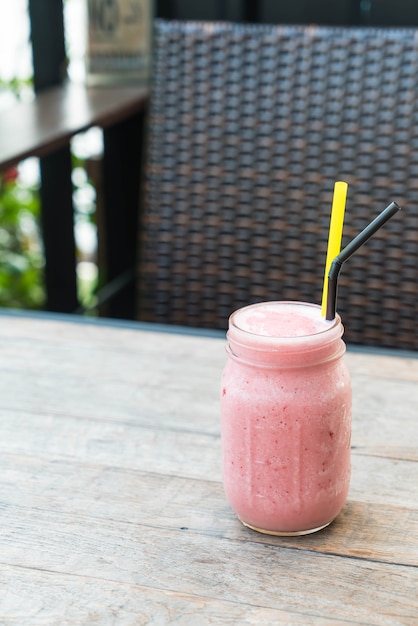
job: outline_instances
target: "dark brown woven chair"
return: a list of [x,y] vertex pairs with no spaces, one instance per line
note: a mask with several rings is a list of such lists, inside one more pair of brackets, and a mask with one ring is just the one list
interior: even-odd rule
[[138,316],[142,320],[201,327],[226,329],[228,315],[236,308],[259,300],[294,299],[320,303],[334,181],[343,179],[349,183],[343,246],[394,199],[405,208],[344,265],[339,284],[338,310],[344,319],[347,342],[418,350],[417,308],[418,300],[418,30],[401,30],[220,24],[157,21],[155,33],[155,58],[148,135],[145,195],[141,219]]

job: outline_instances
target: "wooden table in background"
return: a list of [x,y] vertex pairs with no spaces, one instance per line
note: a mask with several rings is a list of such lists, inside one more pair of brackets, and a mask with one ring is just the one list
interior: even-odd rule
[[418,623],[418,443],[417,420],[418,392],[418,358],[348,351],[347,362],[352,374],[354,396],[352,478],[349,499],[341,515],[328,529],[311,536],[296,538],[267,537],[248,530],[239,523],[226,502],[221,484],[218,388],[225,357],[223,340],[213,337],[158,332],[145,326],[78,323],[74,321],[0,316],[0,621],[1,625],[130,624],[134,625],[277,624],[339,624],[412,625]]
[[[42,234],[45,257],[45,279],[48,310],[70,313],[78,308],[73,206],[72,163],[70,143],[74,136],[95,126],[103,130],[102,178],[101,182],[102,206],[98,235],[103,246],[102,279],[109,283],[134,272],[136,259],[143,135],[149,90],[142,86],[120,85],[94,87],[69,82],[61,86],[45,89],[29,102],[20,102],[1,111],[0,118],[0,172],[31,156],[40,157],[41,183],[40,193]],[[133,281],[114,297],[108,308],[107,316],[133,319],[135,315],[135,295]]]

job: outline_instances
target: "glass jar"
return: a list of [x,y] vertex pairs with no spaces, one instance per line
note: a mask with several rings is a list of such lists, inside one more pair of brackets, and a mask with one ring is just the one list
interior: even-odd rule
[[228,359],[222,376],[221,395],[223,478],[225,492],[231,506],[244,525],[261,532],[279,535],[300,535],[314,532],[327,526],[338,514],[346,501],[350,477],[351,389],[349,374],[343,359],[345,345],[342,339],[343,327],[339,315],[331,322],[323,320],[320,306],[299,302],[269,302],[247,306],[233,313],[229,321],[227,353]]

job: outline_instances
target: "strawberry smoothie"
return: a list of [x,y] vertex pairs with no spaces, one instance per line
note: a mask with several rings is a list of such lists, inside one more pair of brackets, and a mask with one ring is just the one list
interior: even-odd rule
[[322,319],[320,307],[306,303],[290,302],[269,302],[249,306],[235,312],[230,319],[228,334],[228,360],[222,376],[221,398],[223,467],[223,483],[228,500],[241,521],[253,529],[272,534],[291,535],[307,534],[327,526],[341,510],[347,497],[350,475],[351,393],[349,375],[343,360],[345,345],[341,338],[343,329],[339,316],[331,322]]

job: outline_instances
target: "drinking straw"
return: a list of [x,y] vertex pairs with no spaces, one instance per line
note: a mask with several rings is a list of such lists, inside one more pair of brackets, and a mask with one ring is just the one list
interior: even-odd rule
[[352,255],[396,213],[402,208],[395,202],[393,202],[385,209],[367,226],[333,259],[328,276],[328,294],[326,306],[326,320],[334,320],[336,313],[337,291],[339,274],[341,270],[343,263],[349,259]]
[[326,313],[326,309],[328,286],[328,275],[332,261],[340,253],[344,216],[348,185],[344,182],[339,181],[334,184],[334,192],[331,213],[327,252],[324,277],[322,300],[322,316],[325,317]]

